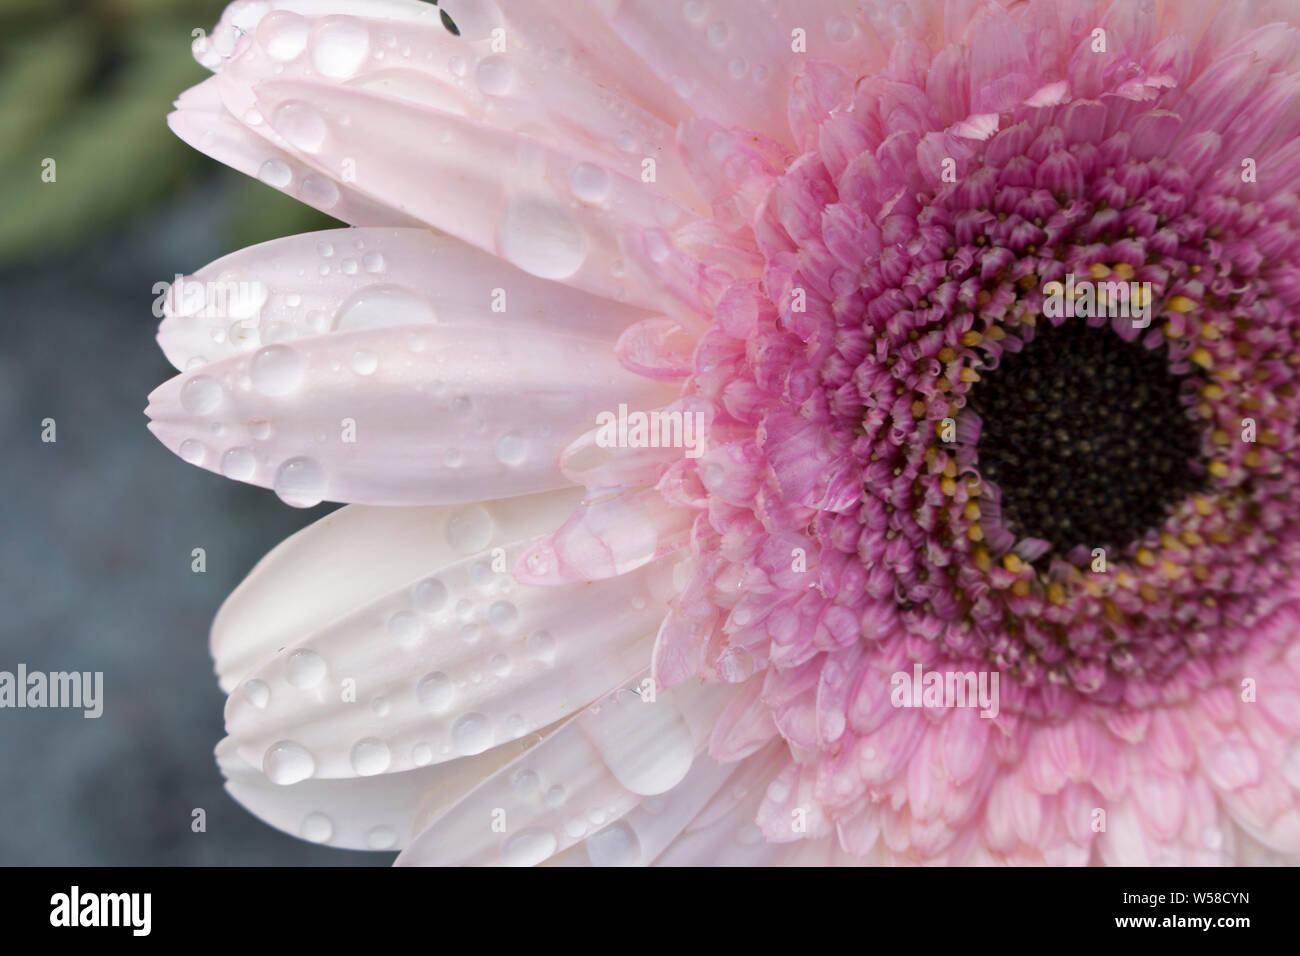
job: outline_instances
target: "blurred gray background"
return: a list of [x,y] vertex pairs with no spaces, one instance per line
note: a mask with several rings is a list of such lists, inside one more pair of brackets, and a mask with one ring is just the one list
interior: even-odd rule
[[[149,391],[175,374],[154,343],[153,287],[252,242],[335,224],[187,149],[163,125],[172,98],[206,74],[189,57],[190,30],[212,27],[222,4],[208,0],[0,0],[0,502],[0,669],[103,671],[105,710],[100,719],[84,719],[80,711],[0,709],[0,865],[139,865],[388,864],[394,856],[329,850],[286,836],[256,820],[225,794],[211,751],[222,735],[223,704],[206,646],[209,624],[221,601],[260,557],[280,540],[330,509],[294,510],[266,491],[227,480],[174,458],[146,430],[143,410]],[[207,573],[191,572],[191,549],[206,548]],[[41,182],[41,160],[57,160],[57,182]],[[41,443],[41,422],[57,421],[57,443]],[[193,809],[206,810],[206,833],[191,832]]]

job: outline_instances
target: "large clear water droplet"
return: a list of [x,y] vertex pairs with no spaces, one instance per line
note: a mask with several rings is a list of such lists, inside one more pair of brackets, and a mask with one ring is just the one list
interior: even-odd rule
[[319,463],[310,458],[298,457],[286,461],[278,468],[273,484],[273,489],[283,502],[291,506],[302,508],[312,507],[321,502],[324,496],[325,480],[324,472]]
[[315,760],[305,748],[296,742],[285,740],[273,744],[267,751],[263,759],[263,773],[274,783],[287,786],[309,778],[315,773]]
[[557,204],[533,197],[521,197],[511,201],[498,226],[497,241],[499,253],[509,261],[530,274],[549,279],[563,279],[571,277],[581,268],[587,256],[588,246],[586,235]]

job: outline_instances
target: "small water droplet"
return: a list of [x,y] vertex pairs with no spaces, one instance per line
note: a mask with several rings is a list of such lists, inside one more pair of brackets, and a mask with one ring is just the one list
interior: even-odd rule
[[312,507],[320,503],[324,496],[325,480],[324,472],[318,462],[310,458],[298,457],[286,461],[278,468],[273,484],[276,493],[287,505],[303,508]]
[[424,634],[424,626],[419,616],[410,611],[399,611],[389,618],[386,626],[388,634],[395,642],[404,647],[411,647],[421,640]]
[[267,751],[263,759],[263,772],[273,783],[286,786],[310,778],[315,772],[314,758],[306,749],[296,742],[285,740],[273,744]]
[[272,345],[255,352],[250,364],[250,378],[253,388],[261,394],[268,396],[279,396],[293,392],[301,385],[306,366],[305,359],[293,348],[287,345]]
[[256,35],[259,42],[273,59],[283,62],[291,61],[300,55],[306,47],[310,27],[304,17],[289,11],[273,11],[261,20],[257,28]]
[[226,451],[221,461],[221,471],[223,475],[233,480],[248,481],[252,478],[256,470],[256,460],[252,451],[245,447],[235,447]]
[[387,744],[377,738],[369,737],[357,741],[352,748],[350,756],[352,767],[361,776],[373,776],[386,771],[391,762],[391,753]]
[[588,837],[585,844],[589,859],[593,866],[602,867],[635,866],[641,862],[642,851],[637,835],[630,825],[620,820],[607,826]]
[[512,432],[500,436],[495,443],[495,453],[498,460],[508,466],[517,466],[523,463],[527,456],[527,443],[519,434]]
[[462,508],[449,518],[446,528],[446,539],[449,546],[460,554],[471,554],[481,551],[489,545],[493,530],[493,522],[490,514],[484,506],[475,504]]
[[290,683],[301,689],[308,689],[318,684],[325,676],[327,668],[324,659],[316,652],[306,649],[299,649],[291,653],[288,660],[288,679]]
[[303,179],[300,189],[301,198],[307,203],[323,210],[331,209],[338,203],[340,196],[339,188],[330,178],[321,176],[309,176]]
[[361,289],[342,304],[335,315],[334,326],[337,330],[381,327],[399,325],[431,324],[436,321],[434,310],[428,302],[412,291],[397,286],[381,285]]
[[208,376],[200,375],[187,381],[181,388],[180,399],[183,408],[192,415],[206,415],[215,410],[221,403],[224,391],[220,383]]
[[369,376],[377,370],[379,363],[379,357],[375,352],[368,350],[358,350],[352,354],[349,364],[352,370],[357,374],[363,376]]
[[514,68],[504,56],[490,55],[481,60],[476,69],[475,79],[482,92],[490,96],[500,97],[508,95],[514,88],[516,77]]
[[292,173],[289,166],[281,159],[270,159],[262,164],[257,175],[260,180],[278,189],[282,189],[289,185],[292,179]]
[[349,16],[336,16],[325,19],[317,29],[312,42],[311,60],[315,70],[325,76],[340,79],[352,76],[360,67],[369,51],[369,30],[362,21]]
[[307,840],[318,843],[326,843],[332,838],[334,829],[332,820],[324,814],[319,812],[311,812],[304,818],[300,827],[300,835]]
[[546,860],[557,850],[557,840],[554,834],[547,830],[536,827],[530,827],[522,830],[508,837],[502,847],[502,859],[506,866],[534,866]]
[[315,108],[305,103],[292,101],[279,106],[274,115],[273,126],[292,147],[313,155],[321,150],[327,134],[327,127],[323,118]]
[[380,850],[390,849],[396,846],[397,840],[396,832],[392,828],[385,826],[378,826],[371,829],[367,835],[367,844],[371,849]]
[[525,643],[525,649],[532,658],[541,662],[548,663],[553,661],[556,649],[556,643],[549,631],[542,630],[534,632],[527,637]]
[[188,463],[195,465],[200,465],[206,457],[206,449],[204,445],[196,440],[191,439],[187,439],[179,446],[179,453],[182,459]]
[[490,748],[494,742],[494,737],[489,719],[481,713],[471,713],[460,716],[453,724],[450,731],[452,744],[458,754],[465,756],[481,753]]
[[611,188],[611,178],[607,171],[601,167],[590,163],[579,163],[570,171],[569,186],[573,195],[581,201],[594,204],[603,202],[609,195]]
[[588,246],[586,236],[561,208],[554,204],[534,197],[520,197],[511,201],[498,226],[497,235],[498,250],[508,261],[535,276],[551,279],[565,279],[575,274],[582,266],[587,256]]
[[449,677],[441,671],[428,674],[419,681],[416,686],[416,693],[417,699],[422,706],[434,713],[441,713],[451,708],[455,695],[455,689]]
[[412,592],[412,597],[415,604],[421,611],[428,613],[434,613],[442,609],[446,602],[448,595],[448,590],[441,580],[435,577],[429,577],[414,585]]
[[269,686],[261,680],[253,679],[246,682],[244,686],[244,695],[251,705],[258,709],[264,709],[269,702],[270,696]]

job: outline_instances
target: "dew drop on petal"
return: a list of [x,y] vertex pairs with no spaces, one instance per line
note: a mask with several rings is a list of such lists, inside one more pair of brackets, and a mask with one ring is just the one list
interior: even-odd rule
[[256,462],[253,452],[245,447],[235,447],[226,451],[222,458],[221,471],[224,476],[233,480],[248,481],[253,477],[256,469]]
[[587,238],[580,228],[555,204],[534,197],[521,197],[511,201],[498,227],[497,234],[498,251],[510,262],[532,275],[550,279],[565,279],[573,275],[582,267],[587,255]]
[[309,176],[303,179],[300,189],[302,199],[309,204],[321,209],[330,209],[338,203],[340,196],[340,190],[333,180],[323,176]]
[[359,776],[373,776],[386,771],[391,762],[391,753],[387,744],[377,738],[369,737],[358,740],[351,750],[350,756],[352,767]]
[[190,379],[181,387],[180,398],[182,407],[192,415],[206,415],[215,410],[221,403],[223,396],[223,389],[219,382],[208,376],[201,375]]
[[272,345],[255,352],[250,364],[250,378],[253,388],[262,395],[279,396],[294,392],[301,384],[305,373],[306,361],[296,350],[286,345]]
[[405,647],[411,647],[423,637],[424,631],[423,623],[415,613],[408,611],[399,611],[389,618],[386,626],[389,636],[399,645]]
[[461,509],[449,518],[446,527],[446,539],[449,546],[458,553],[469,554],[481,551],[489,545],[493,530],[493,520],[485,507],[475,504]]
[[441,610],[447,601],[448,591],[444,583],[435,577],[431,577],[419,582],[413,587],[412,598],[417,608],[427,613],[433,613]]
[[261,680],[253,679],[246,682],[243,689],[245,697],[251,705],[260,710],[266,707],[270,699],[270,690],[268,685]]
[[396,832],[391,827],[383,826],[377,826],[367,832],[367,844],[371,849],[384,850],[393,848],[397,842]]
[[516,80],[516,75],[513,65],[502,55],[490,55],[481,60],[476,68],[475,79],[481,91],[486,95],[498,97],[506,96],[513,90]]
[[593,866],[604,867],[635,866],[641,862],[641,847],[635,831],[624,821],[618,821],[607,826],[588,837],[585,844],[589,859]]
[[379,358],[376,352],[368,350],[358,350],[351,356],[349,364],[353,372],[362,376],[369,376],[377,370],[379,363]]
[[460,716],[452,725],[450,731],[453,748],[459,755],[466,756],[484,752],[494,744],[494,737],[489,719],[481,713],[470,713]]
[[325,480],[324,473],[319,463],[309,458],[300,457],[286,460],[278,469],[273,482],[273,490],[288,505],[301,508],[312,507],[320,503],[324,496]]
[[304,152],[314,154],[321,150],[327,134],[327,127],[324,119],[314,107],[302,102],[290,101],[277,108],[273,118],[273,125],[278,133],[293,147]]
[[546,860],[557,850],[557,840],[554,834],[547,830],[537,827],[531,827],[522,830],[508,837],[502,847],[502,859],[505,865],[525,867],[534,866]]
[[290,184],[292,177],[292,173],[287,163],[279,159],[270,159],[263,163],[258,171],[258,178],[262,181],[275,188],[282,189]]
[[334,320],[334,328],[338,330],[372,328],[400,325],[431,324],[436,321],[434,310],[428,302],[413,292],[398,286],[383,285],[363,288],[340,305]]
[[594,204],[603,202],[609,195],[611,188],[611,179],[609,173],[602,167],[589,163],[579,163],[570,171],[569,186],[573,196],[581,201]]
[[288,679],[290,683],[301,689],[308,689],[318,684],[325,676],[327,668],[323,658],[315,652],[307,649],[299,649],[291,653],[288,660]]
[[646,703],[635,691],[625,690],[604,701],[598,711],[587,711],[579,719],[579,727],[600,753],[610,771],[623,786],[634,793],[647,796],[663,793],[675,786],[686,776],[694,760],[695,748],[691,732],[682,715],[669,699],[661,697],[653,704]]
[[273,59],[283,62],[288,62],[298,57],[306,47],[310,28],[305,18],[291,11],[274,11],[262,19],[257,28],[256,35],[259,42]]
[[416,686],[416,693],[417,699],[422,706],[434,713],[441,713],[451,708],[455,695],[455,688],[449,677],[441,671],[428,674],[419,681]]
[[324,814],[319,812],[311,812],[304,818],[300,827],[300,835],[307,840],[318,843],[326,843],[332,838],[334,829],[332,820]]
[[328,18],[318,27],[312,42],[311,60],[316,71],[325,76],[337,79],[350,77],[358,70],[369,52],[369,31],[364,23],[352,17],[337,16]]
[[527,637],[525,643],[525,649],[532,658],[543,663],[549,663],[553,661],[556,649],[555,638],[547,631],[543,630],[534,632]]
[[200,465],[206,457],[206,447],[200,442],[193,439],[188,439],[181,443],[178,451],[181,458],[189,464]]
[[273,744],[267,751],[263,759],[263,773],[274,783],[285,786],[310,778],[315,773],[315,761],[311,754],[301,745],[292,741],[285,740]]
[[523,463],[527,456],[527,444],[523,438],[516,433],[512,432],[503,435],[498,438],[494,447],[496,458],[503,464],[510,466],[517,466]]

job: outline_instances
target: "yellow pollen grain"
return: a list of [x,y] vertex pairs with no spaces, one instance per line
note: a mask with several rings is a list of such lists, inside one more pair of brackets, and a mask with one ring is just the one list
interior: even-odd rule
[[978,503],[974,501],[969,501],[964,508],[963,513],[964,517],[969,521],[978,521],[981,515],[980,509]]
[[1139,593],[1146,603],[1153,603],[1158,600],[1159,592],[1153,586],[1148,583],[1143,583],[1139,589]]
[[1005,338],[1006,332],[1001,326],[993,325],[985,333],[987,338],[994,342],[1000,342]]
[[1025,597],[1029,595],[1030,591],[1030,583],[1028,579],[1024,578],[1018,578],[1012,585],[1011,590],[1013,594],[1019,597]]
[[1149,567],[1154,565],[1156,559],[1154,553],[1150,550],[1146,548],[1139,548],[1136,555],[1136,559],[1138,563],[1144,566]]
[[1005,569],[1010,572],[1016,574],[1020,573],[1024,569],[1024,564],[1020,558],[1013,552],[1009,552],[1003,556],[1002,562]]
[[973,347],[979,345],[983,340],[983,335],[977,331],[971,330],[963,334],[960,341],[965,347]]
[[1180,295],[1174,295],[1168,302],[1166,306],[1168,310],[1184,314],[1192,312],[1197,306],[1196,302],[1186,296]]
[[1162,570],[1166,577],[1172,580],[1176,579],[1182,575],[1184,570],[1183,566],[1167,560],[1161,562]]
[[1113,623],[1118,624],[1124,623],[1125,618],[1123,613],[1111,600],[1107,599],[1103,601],[1103,606],[1106,617]]
[[1200,516],[1208,516],[1214,513],[1214,505],[1212,501],[1204,497],[1197,497],[1193,499],[1195,509]]
[[923,402],[919,401],[914,401],[911,406],[911,410],[914,418],[923,418],[925,411],[925,406]]
[[1280,441],[1279,436],[1274,432],[1270,430],[1264,430],[1258,434],[1257,439],[1259,443],[1270,447],[1278,445]]
[[1179,538],[1167,533],[1161,533],[1161,540],[1162,544],[1165,548],[1182,554],[1187,552]]
[[1184,543],[1193,547],[1198,546],[1204,542],[1199,533],[1190,529],[1182,531],[1181,537]]
[[948,346],[944,346],[938,353],[939,360],[945,364],[950,363],[956,358],[956,353],[954,349]]
[[1259,452],[1254,449],[1249,449],[1243,457],[1244,464],[1248,467],[1253,469],[1258,468],[1262,465],[1263,459]]
[[1217,478],[1224,478],[1228,476],[1230,471],[1226,463],[1219,461],[1214,461],[1208,466],[1208,470],[1211,475]]
[[991,566],[991,561],[989,553],[986,547],[981,544],[975,546],[972,550],[973,559],[977,568],[982,571],[988,571]]
[[974,369],[968,367],[962,369],[960,377],[963,382],[971,383],[980,381],[980,377]]
[[1109,266],[1099,263],[1095,263],[1089,266],[1089,271],[1093,279],[1102,279],[1106,277],[1110,274],[1111,270]]
[[1209,419],[1213,417],[1213,407],[1207,403],[1203,402],[1198,404],[1197,408],[1197,412],[1200,418]]
[[1192,567],[1193,576],[1199,581],[1204,581],[1208,579],[1211,574],[1206,566],[1197,564]]
[[1059,605],[1064,603],[1066,596],[1064,587],[1059,582],[1051,582],[1047,588],[1047,596],[1051,603]]
[[1131,280],[1135,274],[1135,270],[1133,266],[1126,262],[1120,262],[1114,266],[1113,271],[1122,279],[1126,281]]
[[1222,387],[1216,383],[1209,383],[1202,389],[1202,395],[1207,399],[1211,401],[1217,401],[1223,398],[1225,393]]
[[950,457],[945,464],[943,471],[943,475],[947,478],[955,478],[956,470],[955,462]]
[[954,495],[956,490],[956,482],[950,478],[945,478],[941,480],[940,487],[942,493],[946,496],[950,497]]
[[968,538],[973,541],[979,542],[984,540],[984,535],[981,527],[977,524],[973,524],[968,528],[967,533]]
[[1227,445],[1231,439],[1227,432],[1222,429],[1216,429],[1212,434],[1212,441],[1218,445]]
[[1205,369],[1211,368],[1213,364],[1213,357],[1209,351],[1202,347],[1198,347],[1191,353],[1189,357],[1191,361]]
[[1183,337],[1183,332],[1173,327],[1172,323],[1166,322],[1163,327],[1163,333],[1168,338],[1177,339]]

